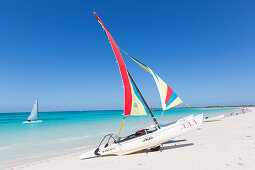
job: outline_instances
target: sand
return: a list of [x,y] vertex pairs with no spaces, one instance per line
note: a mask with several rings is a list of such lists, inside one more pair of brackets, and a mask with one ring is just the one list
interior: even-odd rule
[[153,170],[158,169],[162,170],[167,169],[182,170],[192,170],[205,169],[209,170],[228,169],[255,169],[255,108],[251,108],[252,112],[235,116],[228,117],[218,121],[205,123],[198,129],[183,135],[175,139],[172,143],[164,144],[160,151],[150,152],[145,151],[133,154],[122,156],[111,156],[94,158],[86,160],[79,160],[79,153],[33,163],[13,168],[19,170],[59,170],[57,169],[66,170],[79,170],[84,169],[88,170],[92,169],[99,170],[134,170],[139,169]]

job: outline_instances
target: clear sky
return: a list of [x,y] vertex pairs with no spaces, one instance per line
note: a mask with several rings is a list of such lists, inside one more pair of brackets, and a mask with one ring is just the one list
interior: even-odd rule
[[[40,111],[94,109],[122,109],[124,100],[123,88],[121,79],[114,55],[105,34],[93,15],[92,11],[96,11],[114,38],[118,46],[122,48],[151,68],[155,72],[182,98],[185,103],[191,106],[224,105],[255,104],[255,1],[251,0],[242,1],[230,0],[223,1],[219,0],[208,1],[200,0],[141,1],[136,0],[122,1],[118,0],[114,1],[54,0],[14,0],[10,1],[2,1],[0,7],[0,112],[25,111],[30,111],[36,97],[39,97],[39,107]],[[128,58],[123,56],[127,66],[145,97],[150,107],[160,107],[160,99],[156,86],[151,76]]]

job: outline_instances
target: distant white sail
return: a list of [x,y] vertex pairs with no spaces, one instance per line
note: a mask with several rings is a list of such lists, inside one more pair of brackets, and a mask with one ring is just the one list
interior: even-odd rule
[[37,120],[38,118],[38,100],[37,98],[32,109],[30,116],[29,115],[28,120],[31,120],[29,121],[33,120]]

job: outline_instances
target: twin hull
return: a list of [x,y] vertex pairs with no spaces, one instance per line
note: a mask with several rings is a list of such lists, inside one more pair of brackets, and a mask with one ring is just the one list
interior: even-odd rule
[[[203,120],[203,114],[201,114],[194,117],[192,115],[179,120],[172,124],[164,126],[154,132],[150,133],[121,142],[117,143],[114,143],[106,147],[102,146],[98,149],[98,154],[102,156],[105,155],[123,155],[135,152],[156,146],[157,146],[172,139],[173,138],[178,136],[189,131],[197,128],[202,124]],[[96,156],[95,153],[95,149],[91,151],[86,153],[85,153],[80,156],[81,159],[84,159]]]
[[219,120],[224,118],[226,116],[222,115],[219,115],[219,116],[208,118],[203,120],[206,122],[219,121]]
[[24,121],[23,124],[30,123],[41,123],[43,121],[41,120],[35,120],[33,121]]

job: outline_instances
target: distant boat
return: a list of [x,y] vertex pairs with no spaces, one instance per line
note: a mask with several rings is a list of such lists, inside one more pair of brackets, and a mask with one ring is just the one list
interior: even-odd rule
[[206,122],[208,122],[219,121],[219,120],[224,118],[226,116],[222,115],[220,115],[218,116],[208,118],[207,116],[204,120]]
[[38,120],[38,99],[36,99],[36,100],[33,107],[31,112],[26,122],[25,120],[23,123],[38,123],[42,122],[42,120]]

